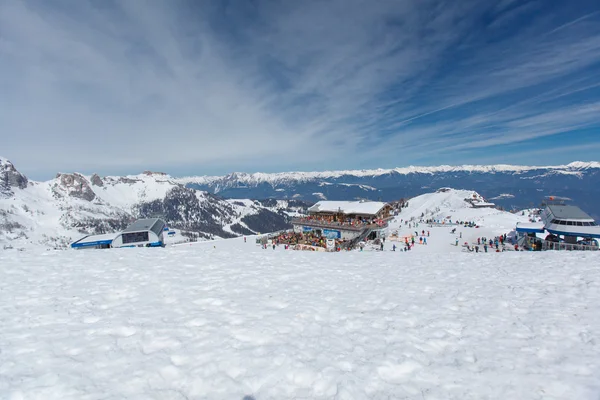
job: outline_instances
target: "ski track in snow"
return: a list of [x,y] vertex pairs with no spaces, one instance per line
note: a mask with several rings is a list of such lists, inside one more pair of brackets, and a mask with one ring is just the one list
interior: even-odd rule
[[423,246],[412,252],[355,252],[334,254],[262,249],[238,239],[159,249],[120,249],[100,251],[24,252],[0,252],[0,398],[7,399],[289,399],[597,399],[600,392],[600,305],[600,253],[427,253]]

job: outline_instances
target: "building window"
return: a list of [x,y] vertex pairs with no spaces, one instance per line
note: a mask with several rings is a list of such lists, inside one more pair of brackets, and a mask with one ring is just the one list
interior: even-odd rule
[[141,242],[145,242],[149,241],[149,236],[147,230],[142,232],[124,233],[122,236],[123,244],[136,243]]

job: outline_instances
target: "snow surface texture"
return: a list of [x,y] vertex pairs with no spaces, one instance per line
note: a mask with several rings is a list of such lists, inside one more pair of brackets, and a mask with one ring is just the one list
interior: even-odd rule
[[446,243],[449,227],[431,228],[430,244],[407,252],[380,251],[321,253],[259,248],[251,237],[246,244],[241,238],[156,249],[129,249],[39,252],[0,251],[0,398],[17,399],[302,399],[597,399],[600,393],[600,269],[600,253],[548,252],[463,253]]

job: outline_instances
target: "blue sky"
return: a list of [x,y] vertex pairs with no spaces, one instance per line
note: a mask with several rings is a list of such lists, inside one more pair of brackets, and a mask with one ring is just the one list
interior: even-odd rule
[[136,173],[144,169],[161,170],[174,175],[222,174],[234,171],[267,171],[382,168],[416,165],[513,163],[543,165],[600,159],[600,5],[595,1],[510,0],[302,1],[140,1],[62,1],[41,0],[0,2],[0,153],[33,178],[49,178],[59,171],[97,172],[104,175]]

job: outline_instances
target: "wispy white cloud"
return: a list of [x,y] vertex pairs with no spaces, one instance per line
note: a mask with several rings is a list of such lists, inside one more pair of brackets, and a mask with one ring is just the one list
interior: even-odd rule
[[[143,168],[171,168],[199,173],[243,169],[335,168],[404,165],[416,158],[434,160],[440,152],[493,148],[535,137],[546,137],[598,124],[595,73],[600,57],[600,24],[594,11],[559,18],[524,2],[506,1],[492,5],[476,2],[409,1],[401,2],[334,1],[324,2],[257,2],[233,5],[209,2],[146,2],[131,0],[110,7],[105,3],[81,1],[74,6],[58,2],[9,2],[0,4],[0,131],[2,135],[1,154],[25,166],[34,165],[36,170],[97,170],[101,172],[133,172]],[[513,34],[498,33],[508,26],[516,26]],[[574,95],[588,97],[567,103]]]

